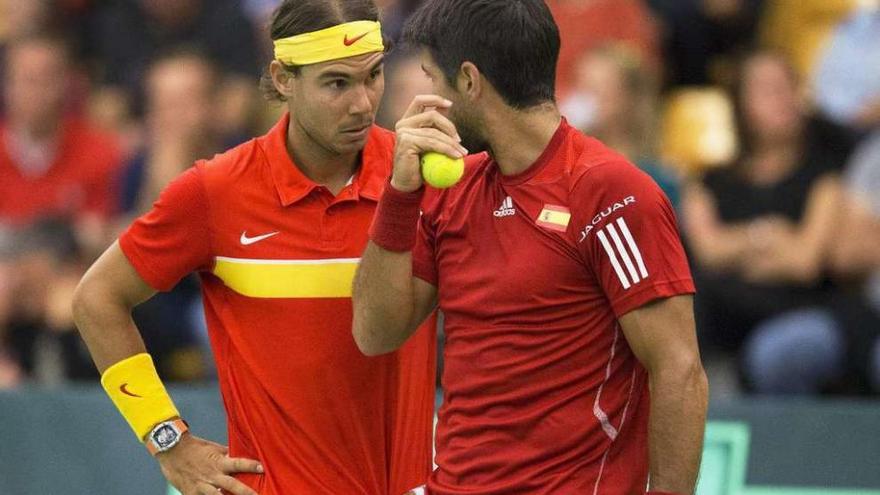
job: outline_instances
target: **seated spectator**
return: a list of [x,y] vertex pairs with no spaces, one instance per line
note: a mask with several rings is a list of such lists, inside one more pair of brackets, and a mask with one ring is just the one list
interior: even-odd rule
[[66,379],[95,379],[98,375],[93,363],[74,327],[70,308],[74,289],[84,270],[83,257],[71,224],[61,219],[37,221],[16,233],[13,249],[5,253],[0,263],[12,265],[16,268],[8,272],[6,282],[13,297],[6,302],[9,308],[0,324],[6,351],[27,378],[44,383],[56,383]]
[[[181,48],[172,50],[156,59],[147,70],[145,81],[146,107],[146,144],[124,170],[120,210],[130,217],[139,215],[148,209],[168,183],[198,160],[207,158],[238,143],[224,138],[221,126],[217,125],[212,106],[218,97],[217,71],[212,62],[193,49]],[[189,380],[203,378],[211,362],[203,323],[193,315],[202,314],[199,287],[196,277],[188,277],[171,291],[158,294],[134,310],[133,317],[162,375],[172,380]]]
[[701,340],[706,347],[740,351],[742,372],[750,388],[761,393],[816,393],[841,376],[846,347],[844,331],[830,309],[835,290],[826,277],[826,263],[841,202],[841,191],[836,171],[846,158],[824,148],[823,143],[810,138],[812,132],[799,99],[798,78],[793,68],[777,54],[758,53],[746,58],[734,96],[740,132],[741,155],[731,167],[710,172],[700,182],[689,185],[683,198],[683,221],[696,264],[697,285],[696,312]]
[[62,39],[52,35],[36,34],[12,41],[8,46],[3,71],[4,80],[3,95],[6,111],[0,126],[0,224],[13,227],[24,227],[46,217],[67,217],[77,223],[77,233],[90,249],[93,242],[102,250],[105,239],[99,230],[115,211],[115,180],[122,159],[115,137],[95,130],[80,118],[67,111],[71,68],[68,47]]
[[215,100],[214,117],[229,132],[243,132],[247,130],[256,93],[255,81],[259,78],[259,52],[256,46],[255,31],[237,0],[123,0],[108,3],[97,15],[94,45],[100,62],[104,65],[104,86],[95,97],[95,114],[108,124],[115,127],[126,123],[132,111],[138,116],[143,108],[143,81],[150,62],[155,56],[175,46],[190,45],[204,52],[220,69],[223,76],[222,95]]
[[634,46],[638,53],[652,70],[659,71],[659,41],[655,23],[643,0],[547,0],[548,4],[558,25],[562,41],[558,65],[557,94],[560,99],[564,99],[571,89],[575,76],[576,61],[585,52],[599,45],[614,41],[626,42]]
[[578,60],[572,93],[561,103],[562,111],[569,119],[572,125],[597,138],[613,149],[623,154],[645,171],[658,183],[677,208],[679,203],[679,178],[656,159],[656,140],[658,87],[650,72],[645,67],[637,53],[624,44],[602,45],[589,51]]
[[115,186],[120,164],[120,153],[114,137],[98,132],[67,110],[72,70],[70,52],[64,40],[53,35],[36,33],[9,41],[3,66],[5,115],[0,125],[0,225],[11,248],[4,251],[0,264],[15,268],[3,271],[7,277],[2,283],[9,289],[0,292],[0,307],[5,307],[0,324],[6,349],[0,353],[15,360],[27,376],[39,373],[39,342],[52,342],[64,362],[58,375],[81,376],[95,373],[90,361],[78,360],[77,337],[73,334],[69,316],[70,296],[77,279],[81,276],[83,263],[106,245],[109,221],[115,210]]
[[144,145],[124,169],[120,211],[135,217],[148,209],[168,183],[199,159],[207,159],[231,145],[237,144],[234,137],[223,139],[223,126],[216,121],[213,105],[220,96],[217,71],[212,62],[195,49],[178,48],[161,55],[150,65],[145,76],[145,120],[146,128]]
[[836,271],[841,275],[857,279],[863,283],[870,310],[866,312],[851,311],[849,316],[861,319],[853,327],[857,329],[852,338],[853,360],[859,371],[864,373],[876,392],[880,392],[880,130],[878,130],[858,149],[847,169],[845,178],[846,202],[833,249],[833,260]]

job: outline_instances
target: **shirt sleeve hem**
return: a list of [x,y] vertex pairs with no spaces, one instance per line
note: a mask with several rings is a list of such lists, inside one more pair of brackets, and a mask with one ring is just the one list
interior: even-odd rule
[[696,292],[693,281],[689,278],[659,282],[645,286],[634,292],[630,292],[623,297],[611,303],[615,314],[618,318],[655,300],[679,295],[692,294]]
[[119,245],[123,253],[140,277],[152,288],[158,291],[163,292],[170,290],[173,287],[174,283],[169,284],[160,276],[148,267],[148,265],[139,254],[137,248],[127,235],[123,234],[119,239]]

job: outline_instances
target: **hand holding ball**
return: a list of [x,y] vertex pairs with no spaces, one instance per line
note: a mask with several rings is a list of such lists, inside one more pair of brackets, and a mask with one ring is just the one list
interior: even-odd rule
[[464,162],[463,158],[452,158],[443,154],[435,152],[423,153],[420,160],[421,164],[421,173],[426,183],[436,188],[448,188],[456,184],[462,178],[464,171]]

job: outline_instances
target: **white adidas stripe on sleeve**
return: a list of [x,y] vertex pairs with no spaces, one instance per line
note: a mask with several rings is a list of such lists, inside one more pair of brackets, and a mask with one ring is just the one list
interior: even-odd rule
[[[648,277],[648,271],[636,242],[624,219],[620,218],[614,223],[610,223],[605,227],[597,232],[597,237],[602,245],[616,274],[625,290],[638,283]],[[612,241],[608,240],[609,235]]]

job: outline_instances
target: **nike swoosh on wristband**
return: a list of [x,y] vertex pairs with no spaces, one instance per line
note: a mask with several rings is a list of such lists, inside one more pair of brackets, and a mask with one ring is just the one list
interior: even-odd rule
[[369,32],[368,32],[351,39],[349,39],[347,33],[345,36],[343,42],[345,46],[351,46],[369,34]]
[[248,237],[245,230],[241,235],[240,239],[240,243],[245,246],[248,246],[267,239],[276,235],[280,233],[278,231],[254,237]]
[[128,395],[132,397],[138,398],[142,398],[142,396],[135,394],[131,392],[127,389],[128,383],[123,383],[119,388],[119,389],[123,394]]

